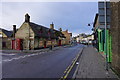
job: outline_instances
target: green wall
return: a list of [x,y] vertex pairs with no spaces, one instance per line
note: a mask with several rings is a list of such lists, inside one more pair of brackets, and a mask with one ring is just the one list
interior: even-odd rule
[[[105,30],[104,29],[102,30],[100,29],[97,30],[98,33],[98,50],[99,52],[104,52],[104,55],[106,55],[106,52],[108,56],[108,59],[107,60],[108,62],[111,62],[112,61],[112,50],[111,50],[111,45],[112,45],[112,38],[111,35],[109,34],[109,30],[106,31],[106,45],[105,45]],[[107,45],[107,46],[106,46]]]

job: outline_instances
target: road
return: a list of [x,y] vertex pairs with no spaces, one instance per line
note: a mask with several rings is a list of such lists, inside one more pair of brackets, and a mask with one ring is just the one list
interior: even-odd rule
[[[76,46],[63,48],[63,47],[57,50],[53,51],[45,52],[46,53],[36,55],[23,58],[21,58],[13,60],[4,61],[2,64],[2,77],[5,78],[61,78],[63,76],[64,72],[71,63],[76,56],[78,55],[83,46],[84,45],[78,45]],[[35,54],[37,54],[36,52]],[[3,58],[4,60],[4,57]]]

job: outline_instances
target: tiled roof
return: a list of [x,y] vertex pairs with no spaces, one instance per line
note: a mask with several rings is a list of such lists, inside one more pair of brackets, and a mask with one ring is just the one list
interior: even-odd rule
[[40,25],[30,22],[30,24],[29,22],[30,26],[34,32],[36,37],[48,38],[57,39],[59,37],[64,37],[64,35],[59,31],[52,29],[50,29],[41,25]]
[[0,29],[7,37],[11,37],[13,33],[13,31],[9,31],[1,28]]

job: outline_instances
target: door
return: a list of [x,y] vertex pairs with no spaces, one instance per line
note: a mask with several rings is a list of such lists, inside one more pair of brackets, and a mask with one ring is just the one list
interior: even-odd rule
[[44,41],[44,48],[46,48],[46,41]]
[[61,46],[61,41],[60,39],[58,45]]
[[12,48],[14,51],[15,47],[15,40],[12,40]]

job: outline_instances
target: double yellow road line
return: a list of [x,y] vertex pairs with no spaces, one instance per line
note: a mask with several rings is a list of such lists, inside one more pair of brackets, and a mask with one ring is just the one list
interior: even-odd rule
[[84,49],[80,50],[79,54],[73,59],[71,64],[68,66],[64,72],[63,76],[58,80],[66,80],[70,72],[74,66],[77,61],[83,50]]

